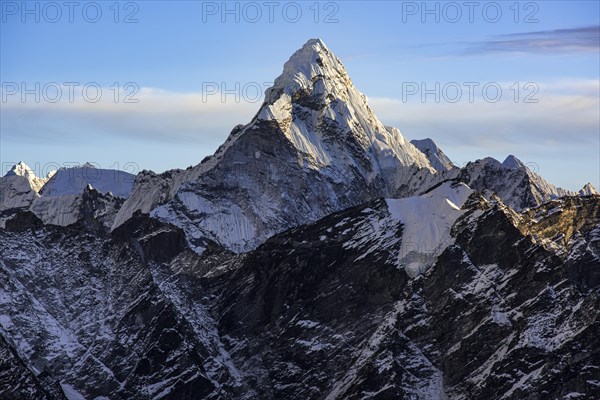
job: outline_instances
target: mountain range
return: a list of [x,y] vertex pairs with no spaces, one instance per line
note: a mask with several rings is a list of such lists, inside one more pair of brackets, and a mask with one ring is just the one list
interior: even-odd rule
[[600,195],[589,183],[578,194],[553,186],[511,154],[502,162],[487,157],[458,168],[432,139],[407,140],[397,128],[382,125],[338,59],[320,39],[311,39],[288,59],[251,122],[236,126],[214,155],[185,170],[133,174],[86,165],[60,169],[41,179],[22,161],[0,179],[0,393],[2,399],[250,399],[261,398],[360,399],[596,399],[600,394],[600,343],[597,336],[600,312]]

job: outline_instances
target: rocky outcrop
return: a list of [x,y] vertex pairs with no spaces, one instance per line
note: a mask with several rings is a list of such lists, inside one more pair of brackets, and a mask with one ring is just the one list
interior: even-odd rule
[[511,154],[502,163],[490,157],[468,163],[460,172],[459,179],[475,190],[482,192],[492,192],[498,195],[504,203],[517,210],[536,207],[551,200],[576,194],[564,189],[555,187]]

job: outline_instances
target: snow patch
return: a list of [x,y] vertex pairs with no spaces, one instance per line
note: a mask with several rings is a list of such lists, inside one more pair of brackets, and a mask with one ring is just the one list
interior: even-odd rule
[[461,183],[457,184],[446,182],[433,190],[423,195],[401,199],[386,199],[387,205],[392,216],[403,224],[402,246],[399,257],[399,261],[409,276],[415,277],[424,272],[433,262],[436,256],[454,241],[450,234],[451,228],[456,221],[464,212],[461,208],[473,191],[467,186]]
[[68,384],[64,383],[60,383],[61,388],[63,392],[68,400],[86,400],[86,398],[72,386]]

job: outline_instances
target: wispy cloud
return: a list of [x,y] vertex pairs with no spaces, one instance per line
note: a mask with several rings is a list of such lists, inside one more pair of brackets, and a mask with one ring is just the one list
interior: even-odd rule
[[[114,103],[112,98],[91,103],[76,99],[73,103],[62,101],[56,103],[34,102],[22,103],[16,98],[2,106],[3,139],[22,142],[30,140],[51,140],[56,141],[85,140],[86,136],[98,133],[122,138],[161,142],[175,140],[192,144],[223,140],[235,125],[248,123],[261,105],[261,101],[234,101],[232,96],[224,101],[219,95],[205,96],[200,93],[178,93],[143,87],[136,96],[138,104]],[[508,142],[505,136],[497,142],[518,143],[573,142],[565,131],[577,132],[582,140],[598,134],[599,80],[565,79],[539,83],[534,105],[523,102],[523,91],[518,102],[514,101],[513,92],[507,89],[512,83],[498,83],[504,90],[501,100],[495,103],[487,102],[479,95],[472,103],[465,94],[459,102],[437,101],[431,96],[422,101],[421,96],[413,96],[404,101],[399,98],[369,98],[369,103],[377,115],[383,122],[411,132],[408,136],[413,139],[425,135],[453,134],[464,144],[480,146],[484,137],[491,138],[501,131],[512,136]],[[491,145],[494,139],[485,139]]]
[[550,53],[554,54],[563,53],[589,53],[598,52],[600,48],[600,25],[565,29],[561,29],[497,35],[485,41],[470,43],[464,54],[474,55],[475,54],[498,53]]
[[97,102],[91,103],[79,97],[70,102],[66,97],[55,103],[28,101],[22,103],[19,96],[11,96],[2,106],[2,139],[25,143],[29,141],[77,142],[100,138],[127,139],[163,142],[179,141],[189,143],[203,144],[210,143],[218,146],[236,124],[249,122],[260,106],[260,101],[235,101],[231,96],[224,101],[218,93],[207,96],[200,93],[179,93],[150,88],[142,88],[134,97],[135,103],[125,103],[122,95],[119,102],[115,102],[113,94],[107,87],[101,91],[107,94]]
[[600,81],[574,79],[540,83],[537,98],[538,103],[515,102],[512,94],[504,96],[499,102],[491,103],[477,97],[473,103],[465,100],[454,103],[441,101],[437,103],[433,101],[421,102],[419,96],[413,101],[404,102],[398,99],[370,98],[370,105],[381,120],[387,124],[397,126],[410,138],[420,138],[428,136],[456,145],[480,150],[482,154],[490,150],[505,149],[512,152],[521,147],[527,147],[529,152],[537,148],[542,154],[554,148],[559,149],[567,147],[588,146],[592,143],[598,143],[598,134],[600,127],[599,114],[600,100],[598,96]]
[[[430,137],[436,140],[455,162],[459,163],[491,155],[499,157],[515,154],[524,160],[540,162],[545,159],[548,165],[556,165],[556,171],[546,169],[541,172],[553,182],[575,189],[584,183],[572,183],[573,169],[564,164],[569,160],[580,162],[582,170],[591,175],[580,178],[594,181],[598,168],[599,98],[600,80],[566,79],[539,83],[538,103],[515,103],[511,91],[507,90],[499,102],[490,103],[478,98],[472,103],[467,100],[468,96],[456,103],[428,101],[424,102],[416,95],[408,103],[399,98],[369,98],[369,105],[384,124],[398,127],[408,139]],[[190,159],[190,163],[198,162],[205,155],[211,154],[226,138],[235,125],[249,122],[260,107],[260,102],[236,102],[231,98],[223,103],[218,95],[204,99],[201,93],[181,93],[142,88],[137,97],[140,103],[134,104],[115,103],[109,100],[91,104],[86,102],[34,103],[13,102],[2,105],[2,142],[10,141],[8,158],[16,160],[23,158],[32,143],[51,143],[68,146],[107,142],[126,147],[133,142],[160,149],[173,144],[197,151],[198,155]],[[510,87],[510,83],[500,83],[504,87]],[[561,178],[561,173],[570,175]]]

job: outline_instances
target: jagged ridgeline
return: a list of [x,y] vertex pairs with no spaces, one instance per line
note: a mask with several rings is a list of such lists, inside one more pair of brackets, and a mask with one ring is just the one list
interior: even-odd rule
[[41,179],[22,162],[0,179],[0,399],[595,399],[600,398],[599,312],[600,258],[600,197],[590,183],[577,194],[553,186],[512,155],[502,162],[487,157],[457,168],[432,139],[407,141],[398,129],[384,126],[368,106],[367,99],[353,84],[340,60],[318,39],[310,40],[291,56],[251,122],[236,127],[215,154],[194,167],[157,174],[146,170],[135,176],[119,171],[96,169],[90,164],[61,169]]

